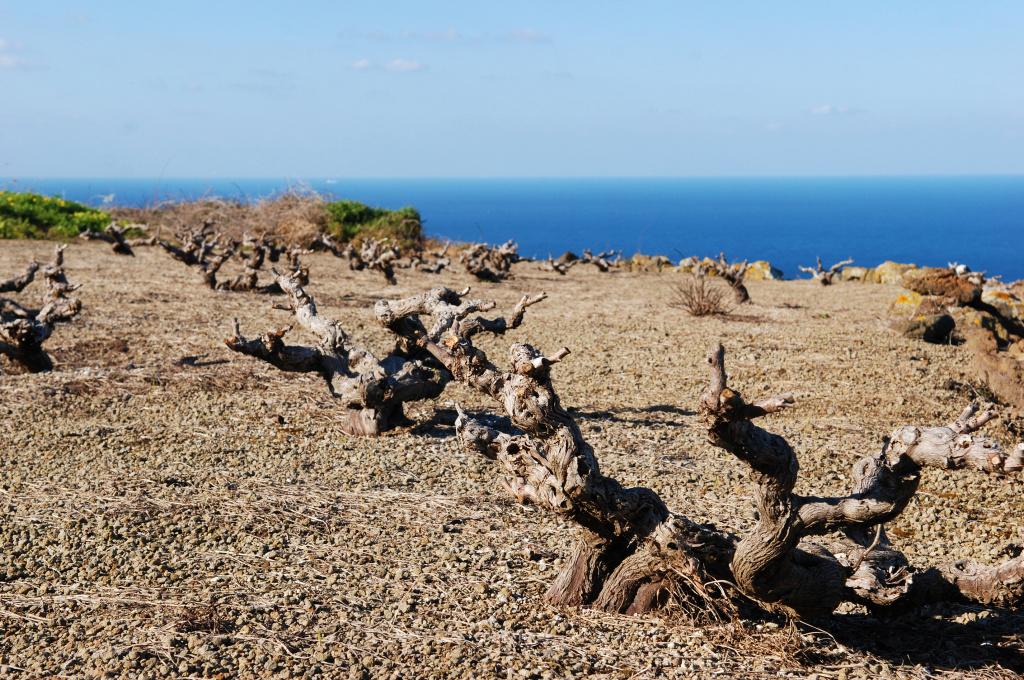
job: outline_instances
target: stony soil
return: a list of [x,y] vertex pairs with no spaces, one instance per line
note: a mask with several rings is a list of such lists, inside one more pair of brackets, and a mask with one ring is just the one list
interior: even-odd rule
[[[458,385],[407,412],[416,424],[376,440],[357,440],[341,433],[342,413],[315,377],[283,373],[223,347],[234,316],[248,335],[291,323],[288,312],[270,310],[267,297],[205,290],[194,273],[154,248],[138,248],[137,258],[116,257],[104,244],[73,244],[65,254],[69,281],[82,283],[83,313],[46,343],[58,369],[46,375],[0,375],[0,676],[55,677],[622,678],[687,677],[1013,677],[1024,668],[1020,613],[962,605],[926,609],[886,622],[847,606],[830,619],[792,625],[749,606],[736,621],[695,622],[679,612],[636,618],[545,606],[540,599],[575,534],[572,527],[504,496],[492,465],[455,448],[453,402],[475,411],[492,406]],[[751,396],[793,390],[799,409],[767,420],[767,427],[786,436],[801,457],[801,493],[845,494],[852,464],[898,425],[948,423],[969,400],[986,401],[973,387],[965,349],[912,342],[887,329],[886,308],[898,290],[886,285],[755,282],[748,285],[753,301],[726,318],[692,318],[671,306],[673,274],[601,273],[584,266],[563,277],[518,264],[514,282],[473,287],[507,312],[522,293],[547,289],[551,299],[530,309],[524,326],[505,337],[477,342],[500,364],[511,341],[526,340],[549,354],[565,344],[573,354],[554,371],[556,386],[597,451],[605,472],[628,484],[653,487],[674,510],[742,532],[753,518],[742,465],[706,443],[691,411],[706,379],[700,361],[711,342],[725,343],[732,386]],[[958,557],[997,562],[1005,545],[1024,538],[1021,481],[928,470],[919,496],[889,531],[917,564]],[[313,255],[310,286],[322,313],[339,318],[355,340],[384,355],[391,341],[373,322],[370,306],[380,296],[405,296],[442,283],[457,288],[473,283],[462,271],[436,277],[400,270],[395,288],[374,272],[351,272],[329,255]],[[19,272],[30,258],[49,259],[51,243],[1,242],[0,276]],[[986,432],[1007,446],[1021,440],[1022,422],[1005,410]],[[41,293],[38,281],[14,298],[33,303]],[[291,342],[309,341],[296,329]]]

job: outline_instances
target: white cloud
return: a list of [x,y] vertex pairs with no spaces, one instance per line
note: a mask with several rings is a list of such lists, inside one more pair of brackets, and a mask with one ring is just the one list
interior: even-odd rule
[[354,62],[349,66],[350,70],[363,71],[382,70],[395,73],[409,72],[425,70],[427,67],[419,61],[398,59],[387,62],[382,65],[374,62],[368,59],[361,59]]
[[529,43],[536,44],[551,43],[552,39],[546,34],[541,31],[533,29],[518,29],[509,32],[503,36],[504,39],[512,42]]
[[73,19],[77,22],[83,24],[87,23],[89,20],[89,16],[79,13],[74,15]]
[[38,67],[38,64],[32,64],[9,54],[4,54],[3,52],[19,51],[24,48],[22,43],[12,43],[4,39],[0,39],[0,71],[27,70]]
[[458,39],[461,36],[455,28],[449,28],[442,31],[424,31],[416,32],[405,30],[401,34],[403,38],[415,38],[433,41],[449,41]]
[[810,113],[813,115],[839,115],[851,113],[852,111],[851,107],[827,105],[823,105],[811,109]]
[[426,66],[417,61],[412,61],[397,59],[384,64],[384,70],[395,72],[407,72],[424,70]]
[[780,130],[784,126],[780,123],[774,122],[773,123],[769,123],[764,126],[764,130],[767,132],[776,132]]

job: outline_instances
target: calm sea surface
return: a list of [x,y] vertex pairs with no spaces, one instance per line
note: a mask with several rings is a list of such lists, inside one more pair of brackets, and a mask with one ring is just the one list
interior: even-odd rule
[[[954,260],[1010,280],[1024,278],[1024,176],[863,178],[469,179],[305,180],[303,187],[389,209],[412,205],[420,211],[428,235],[465,241],[501,242],[514,237],[523,254],[545,257],[583,248],[623,250],[627,256],[639,251],[670,256],[724,254],[732,259],[768,259],[790,278],[800,275],[797,265],[812,265],[819,254],[827,265],[852,256],[858,265],[873,266],[888,260],[941,267]],[[288,181],[270,179],[166,179],[152,179],[0,179],[0,188],[37,191],[99,206],[105,204],[142,205],[157,201],[191,199],[212,195],[251,201],[288,189]]]

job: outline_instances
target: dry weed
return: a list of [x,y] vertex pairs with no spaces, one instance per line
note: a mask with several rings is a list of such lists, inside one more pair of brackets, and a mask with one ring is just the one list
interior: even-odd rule
[[727,291],[721,284],[714,282],[707,277],[702,275],[684,274],[682,280],[675,280],[670,284],[672,292],[671,306],[683,309],[693,316],[726,315],[732,310],[732,305],[726,295]]
[[232,240],[241,240],[246,233],[257,235],[265,233],[288,242],[306,246],[326,227],[326,214],[324,208],[329,199],[307,188],[297,187],[286,192],[249,202],[217,197],[202,197],[195,200],[169,201],[145,208],[116,208],[111,211],[115,219],[147,224],[154,233],[159,228],[166,238],[199,226],[211,220],[217,232]]

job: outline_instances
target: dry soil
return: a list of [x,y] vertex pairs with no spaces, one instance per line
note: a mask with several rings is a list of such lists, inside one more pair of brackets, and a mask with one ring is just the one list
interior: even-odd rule
[[[636,618],[546,606],[540,598],[572,541],[575,528],[505,497],[492,464],[458,450],[453,435],[455,401],[472,411],[494,410],[484,399],[453,383],[439,400],[410,405],[412,425],[375,440],[349,438],[340,430],[344,415],[316,376],[287,374],[224,347],[234,316],[248,336],[293,322],[263,296],[207,290],[194,273],[156,248],[137,248],[137,258],[115,256],[104,243],[74,244],[65,252],[68,280],[81,284],[82,314],[46,342],[57,369],[41,375],[0,375],[0,676],[29,677],[647,678],[664,677],[1012,677],[1024,668],[1019,612],[962,605],[927,608],[884,622],[848,605],[831,618],[794,625],[748,606],[737,620],[696,623],[677,611]],[[606,475],[655,489],[677,512],[742,533],[754,518],[744,466],[706,442],[692,412],[705,380],[701,359],[711,343],[724,342],[732,386],[750,397],[784,391],[797,393],[798,409],[766,419],[766,427],[786,436],[801,457],[801,494],[847,494],[851,467],[897,425],[949,423],[970,400],[989,405],[973,381],[965,348],[914,343],[888,329],[887,304],[899,294],[894,286],[771,280],[748,284],[753,301],[726,317],[692,318],[671,305],[674,274],[612,273],[581,266],[562,277],[518,263],[513,282],[479,285],[461,270],[435,276],[399,270],[397,287],[373,272],[350,272],[331,255],[311,255],[310,292],[322,313],[339,319],[354,340],[383,356],[393,343],[373,321],[371,303],[443,284],[498,301],[497,313],[507,313],[522,294],[547,290],[551,298],[529,310],[522,329],[476,342],[500,365],[512,340],[528,341],[549,354],[566,345],[573,353],[554,370],[554,383],[594,446]],[[927,471],[920,494],[889,531],[917,565],[957,558],[1001,562],[1007,545],[1024,539],[1021,481],[961,472]],[[48,260],[52,243],[0,241],[0,277],[20,272],[29,259]],[[1020,440],[1021,422],[996,404],[1004,416],[985,432],[1008,447]],[[38,281],[13,298],[28,304],[40,299]],[[294,344],[311,340],[298,328],[286,336]]]

